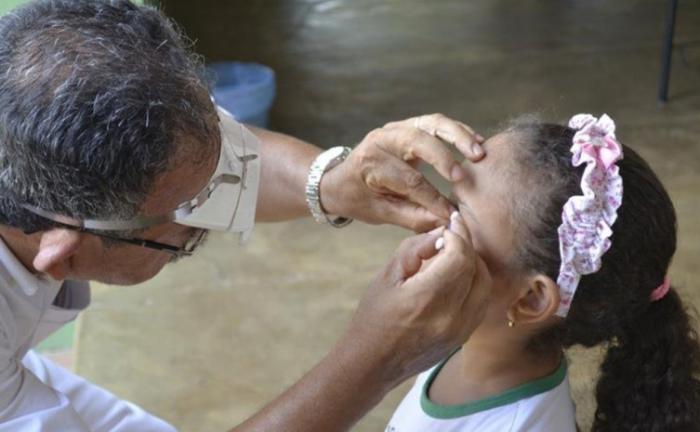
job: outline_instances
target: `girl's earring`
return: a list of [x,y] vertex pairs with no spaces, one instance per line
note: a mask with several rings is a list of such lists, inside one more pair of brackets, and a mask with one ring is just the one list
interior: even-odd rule
[[515,322],[513,320],[509,319],[508,322],[508,326],[509,328],[513,328],[515,326]]

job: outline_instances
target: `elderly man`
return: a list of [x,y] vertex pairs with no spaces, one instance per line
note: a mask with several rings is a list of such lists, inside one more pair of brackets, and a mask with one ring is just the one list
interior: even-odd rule
[[[354,150],[336,147],[325,152],[296,139],[268,131],[244,127],[213,105],[193,59],[174,27],[157,11],[116,0],[40,0],[16,10],[0,19],[0,306],[0,430],[101,431],[172,431],[174,427],[38,356],[30,349],[48,334],[75,317],[89,302],[89,280],[118,284],[135,284],[155,276],[170,260],[192,254],[210,229],[249,234],[255,221],[281,221],[312,214],[321,223],[342,227],[355,218],[370,223],[393,223],[421,232],[446,224],[452,207],[414,168],[419,159],[432,164],[446,179],[457,180],[464,175],[444,143],[454,144],[473,161],[483,156],[478,144],[481,139],[469,127],[436,114],[389,124],[370,133]],[[370,287],[340,343],[296,385],[235,430],[316,431],[347,430],[395,385],[434,363],[466,339],[477,323],[489,288],[488,272],[474,253],[466,229],[460,220],[453,220],[449,231],[439,229],[407,239]],[[434,242],[443,237],[443,251],[435,251]],[[429,266],[422,266],[423,260],[434,257]]]

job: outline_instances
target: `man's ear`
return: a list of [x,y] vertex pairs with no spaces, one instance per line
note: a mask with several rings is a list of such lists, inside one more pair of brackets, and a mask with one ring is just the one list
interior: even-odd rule
[[559,305],[560,299],[559,286],[550,278],[542,274],[538,274],[527,278],[527,286],[523,288],[519,297],[510,307],[508,311],[508,319],[517,324],[536,324],[546,320],[555,314]]
[[70,259],[77,251],[81,243],[83,236],[79,232],[71,230],[59,228],[55,228],[41,233],[41,237],[38,251],[33,261],[34,268],[39,272],[49,274],[54,280],[64,280],[69,273],[71,268]]

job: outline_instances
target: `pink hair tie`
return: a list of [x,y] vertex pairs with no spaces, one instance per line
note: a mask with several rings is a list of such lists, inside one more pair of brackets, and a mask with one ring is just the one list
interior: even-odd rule
[[663,298],[667,294],[670,289],[671,284],[670,279],[667,275],[663,281],[663,283],[651,292],[650,297],[651,302],[657,301]]

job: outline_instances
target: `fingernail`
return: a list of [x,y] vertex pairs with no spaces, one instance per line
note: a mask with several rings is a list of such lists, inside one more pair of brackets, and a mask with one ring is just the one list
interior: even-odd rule
[[453,222],[455,222],[460,215],[458,211],[455,211],[451,213],[450,217],[450,221],[446,228],[451,231],[452,231]]
[[475,156],[479,157],[483,155],[483,150],[480,144],[475,143],[473,144],[472,145],[472,151]]
[[444,239],[445,238],[441,237],[437,239],[435,243],[435,249],[437,250],[441,250],[444,246]]
[[450,173],[452,181],[461,181],[464,177],[464,172],[460,164],[459,163],[455,163],[452,168]]

